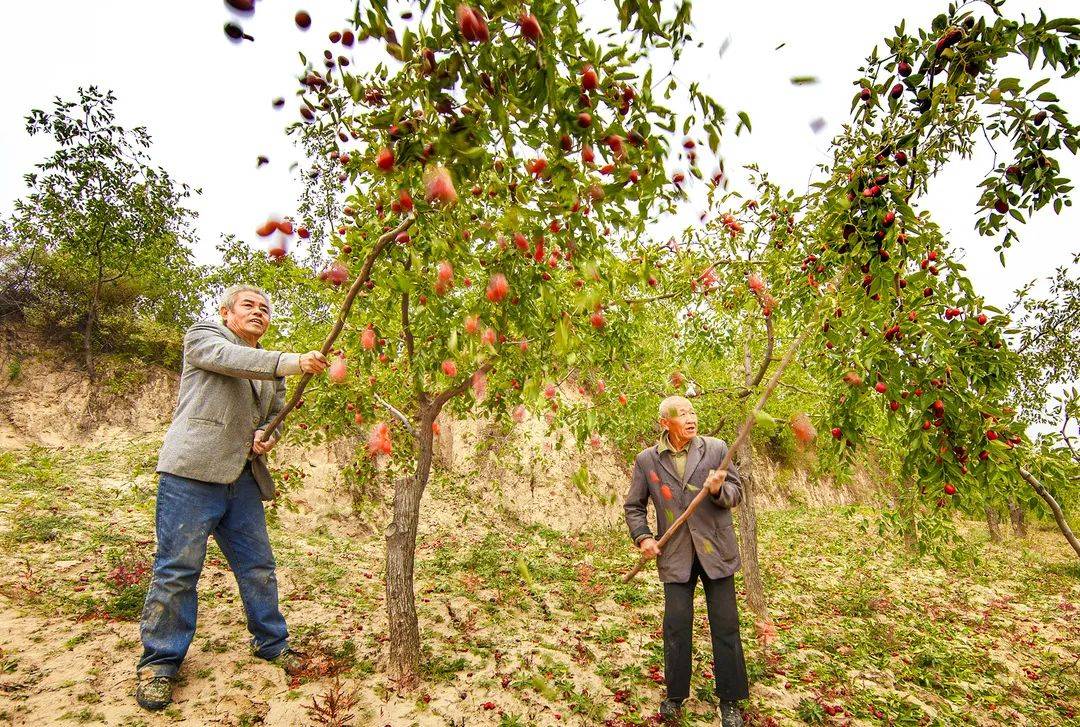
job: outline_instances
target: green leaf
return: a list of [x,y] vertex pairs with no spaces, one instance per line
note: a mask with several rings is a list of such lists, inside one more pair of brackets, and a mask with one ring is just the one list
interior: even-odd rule
[[752,132],[752,127],[749,115],[744,111],[739,111],[737,114],[739,121],[735,131],[736,136],[738,136],[744,126],[748,132]]

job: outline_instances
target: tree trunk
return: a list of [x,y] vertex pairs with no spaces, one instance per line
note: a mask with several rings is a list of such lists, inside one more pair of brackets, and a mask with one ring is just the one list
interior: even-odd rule
[[1061,531],[1078,556],[1080,558],[1080,542],[1073,533],[1058,503],[1035,476],[1024,468],[1020,466],[1019,471],[1022,477],[1049,506]]
[[904,547],[911,553],[917,552],[918,546],[916,535],[916,501],[919,487],[906,480],[899,485],[896,495],[897,511],[902,522],[902,539]]
[[999,525],[1000,519],[1000,515],[998,509],[987,504],[985,511],[989,537],[991,543],[1000,543],[1002,538]]
[[436,465],[442,470],[448,470],[452,468],[453,464],[453,423],[450,416],[443,412],[436,419],[440,428],[440,432],[434,443],[434,460]]
[[[736,453],[739,474],[743,484],[743,499],[738,508],[738,516],[740,543],[740,550],[747,603],[758,620],[767,620],[767,608],[759,563],[755,495],[755,484],[752,449],[749,436]],[[744,381],[749,388],[753,382],[753,369],[748,334],[744,341]]]
[[1011,499],[1008,506],[1013,533],[1015,537],[1023,539],[1027,536],[1023,510],[1017,499]]
[[420,448],[414,475],[399,479],[395,491],[392,521],[386,531],[386,602],[388,615],[389,675],[404,689],[416,686],[420,649],[418,624],[415,606],[414,583],[415,550],[420,503],[429,478],[433,455],[433,441],[432,424],[437,413],[426,407],[420,411],[418,436]]
[[743,484],[743,498],[737,510],[740,541],[740,550],[747,603],[757,620],[765,620],[767,616],[767,607],[759,563],[755,496],[755,483],[752,453],[748,440],[740,448],[736,454],[739,474]]
[[84,333],[84,361],[87,373],[91,384],[95,382],[95,373],[93,357],[92,344],[93,333],[97,320],[100,295],[100,282],[95,284],[87,315],[86,323]]

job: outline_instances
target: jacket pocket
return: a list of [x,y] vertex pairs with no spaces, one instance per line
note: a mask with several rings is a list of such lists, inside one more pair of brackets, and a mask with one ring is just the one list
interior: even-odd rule
[[733,524],[731,522],[717,526],[716,532],[720,556],[725,560],[731,560],[738,556],[738,545],[734,530]]
[[191,425],[200,426],[206,426],[224,428],[224,422],[213,419],[200,417],[193,417],[189,416],[187,420]]

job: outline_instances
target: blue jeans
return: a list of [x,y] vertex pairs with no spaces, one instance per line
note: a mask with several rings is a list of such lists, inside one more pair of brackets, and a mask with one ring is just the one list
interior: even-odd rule
[[236,481],[228,485],[203,482],[166,473],[160,474],[156,505],[156,526],[157,546],[153,574],[141,618],[140,633],[144,651],[138,665],[139,673],[170,677],[175,676],[195,634],[197,609],[196,587],[205,559],[208,537],[212,534],[231,567],[238,584],[256,657],[275,659],[287,646],[287,626],[279,609],[275,564],[269,540],[259,488],[248,468]]

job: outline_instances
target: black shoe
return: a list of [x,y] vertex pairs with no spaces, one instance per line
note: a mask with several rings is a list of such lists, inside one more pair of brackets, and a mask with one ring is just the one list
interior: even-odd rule
[[171,704],[173,684],[171,678],[163,676],[157,676],[140,680],[136,692],[136,699],[138,704],[145,709],[153,711],[161,710]]
[[270,662],[282,668],[290,677],[294,677],[303,674],[307,661],[307,655],[288,647],[276,657],[270,660]]
[[658,713],[665,724],[672,724],[678,721],[682,714],[682,700],[674,701],[676,700],[665,699],[660,705]]
[[742,712],[737,701],[721,701],[719,713],[722,727],[743,727]]

